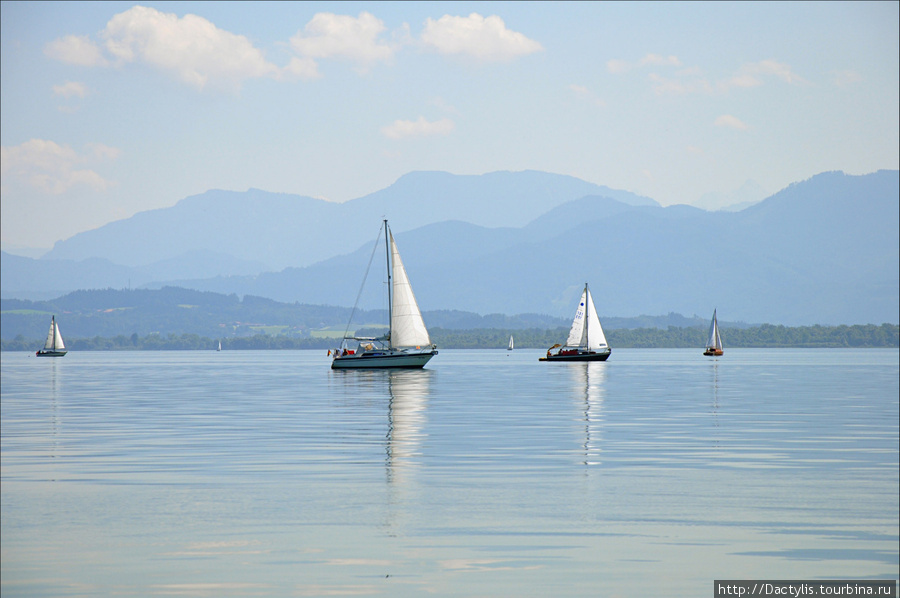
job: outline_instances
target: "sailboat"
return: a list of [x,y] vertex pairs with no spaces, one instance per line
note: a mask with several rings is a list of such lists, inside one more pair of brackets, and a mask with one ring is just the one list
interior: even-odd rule
[[723,355],[723,347],[717,321],[716,310],[714,309],[709,331],[709,336],[706,344],[706,348],[703,354],[706,356],[719,356]]
[[67,351],[60,333],[59,328],[55,321],[55,315],[51,317],[51,323],[47,338],[45,342],[44,348],[37,351],[35,356],[61,357],[66,355]]
[[385,218],[383,222],[388,280],[388,297],[389,327],[387,333],[380,337],[368,337],[344,336],[341,347],[333,352],[332,369],[363,368],[422,368],[438,351],[431,341],[394,239]]
[[221,351],[222,349],[222,345],[220,340],[218,343],[217,351]]
[[[547,351],[546,357],[539,358],[539,361],[607,361],[612,349],[608,346],[587,282],[578,305],[566,343],[562,346],[556,344]],[[559,347],[556,353],[551,352]]]
[[514,348],[514,342],[512,334],[509,339],[508,347],[508,351],[512,351]]

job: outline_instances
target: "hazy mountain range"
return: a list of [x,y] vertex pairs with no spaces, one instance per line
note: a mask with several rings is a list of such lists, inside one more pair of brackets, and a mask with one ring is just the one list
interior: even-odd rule
[[[389,219],[422,309],[511,314],[532,313],[569,317],[585,281],[590,284],[601,315],[625,317],[673,312],[708,317],[715,307],[725,320],[795,325],[897,322],[900,299],[898,268],[900,173],[888,170],[857,177],[831,171],[797,183],[739,212],[711,212],[686,206],[661,207],[651,199],[558,175],[530,171],[469,176],[424,171],[407,175],[388,188],[344,204],[256,190],[241,192],[212,191],[185,199],[172,207],[143,213],[61,241],[40,260],[2,254],[2,296],[47,299],[76,289],[173,286],[264,297],[279,301],[351,306],[356,298],[383,216]],[[380,308],[383,253],[376,253],[370,278],[376,291],[363,293],[361,308]]]

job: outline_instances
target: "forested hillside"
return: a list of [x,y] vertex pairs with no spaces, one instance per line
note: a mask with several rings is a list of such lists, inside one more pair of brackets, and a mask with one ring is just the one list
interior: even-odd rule
[[[790,327],[765,325],[743,329],[723,329],[722,334],[727,348],[769,347],[856,348],[900,347],[900,326],[892,324],[877,325]],[[297,337],[261,334],[239,337],[210,338],[195,334],[139,336],[135,333],[130,336],[75,338],[67,340],[67,348],[72,351],[111,350],[213,350],[221,343],[224,350],[331,349],[338,345],[340,339],[333,337]],[[568,332],[567,328],[543,329],[489,329],[451,330],[436,328],[431,331],[431,340],[441,349],[494,349],[505,348],[510,335],[515,336],[517,349],[544,349],[564,340]],[[669,329],[612,329],[605,334],[612,348],[699,348],[704,345],[706,331],[700,327]],[[2,351],[32,351],[40,347],[42,340],[28,340],[21,335],[11,340],[2,340]]]
[[[51,315],[55,315],[70,350],[140,349],[213,349],[221,340],[223,347],[235,349],[274,349],[331,348],[344,336],[352,310],[344,307],[282,303],[261,297],[228,295],[170,287],[159,290],[117,290],[77,291],[51,301],[0,300],[0,334],[3,350],[36,350],[45,338]],[[434,343],[443,348],[506,348],[510,334],[515,337],[517,348],[545,348],[567,338],[569,320],[536,314],[503,315],[446,310],[423,313]],[[726,347],[895,347],[899,345],[897,324],[793,327],[737,323],[719,320]],[[664,316],[601,319],[611,347],[698,347],[704,344],[709,322],[704,318],[671,313]],[[378,334],[386,321],[386,311],[355,311],[349,333]]]

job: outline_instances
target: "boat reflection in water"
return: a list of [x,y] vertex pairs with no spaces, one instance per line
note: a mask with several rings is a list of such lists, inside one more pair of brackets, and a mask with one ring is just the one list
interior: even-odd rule
[[601,465],[601,432],[603,421],[603,406],[606,389],[606,364],[602,362],[590,362],[588,363],[572,363],[567,366],[571,375],[572,381],[573,396],[577,398],[583,411],[584,432],[583,451],[583,464],[587,466]]
[[428,370],[390,370],[388,374],[388,387],[390,396],[388,418],[389,423],[386,448],[388,480],[392,483],[402,483],[407,475],[411,473],[421,465],[422,445],[426,435],[424,430],[427,419],[427,406],[432,372]]

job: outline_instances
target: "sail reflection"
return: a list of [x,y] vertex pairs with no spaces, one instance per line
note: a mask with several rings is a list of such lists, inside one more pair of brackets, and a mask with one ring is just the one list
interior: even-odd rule
[[579,398],[583,411],[584,434],[583,451],[583,464],[587,466],[601,465],[601,433],[603,418],[603,404],[606,387],[606,370],[607,364],[603,362],[589,362],[569,365],[569,371],[572,377],[574,395]]
[[[713,422],[717,433],[719,426],[718,418],[719,402],[719,385],[718,360],[714,360],[712,363],[712,388],[713,386],[712,408]],[[719,446],[718,434],[716,434],[714,444],[717,449]]]
[[421,446],[426,434],[423,430],[427,419],[426,408],[430,391],[430,384],[433,373],[429,370],[395,370],[389,372],[388,385],[390,397],[389,404],[389,425],[387,437],[387,469],[389,482],[400,484],[406,481],[407,476],[420,465]]
[[58,364],[58,360],[53,359],[50,363],[49,383],[49,433],[50,441],[48,445],[49,457],[53,460],[59,456],[59,439],[60,425],[59,402],[59,378],[58,367],[63,367]]

